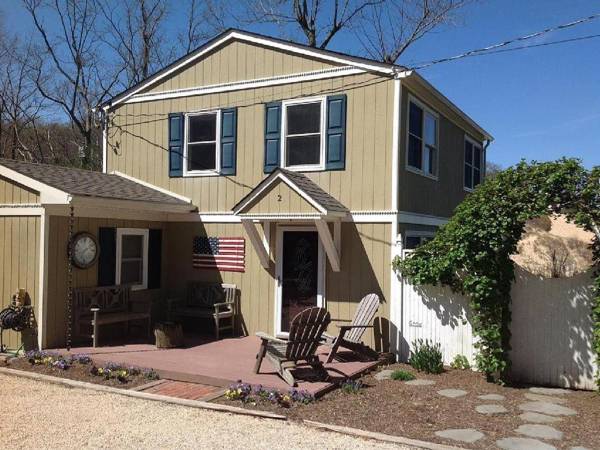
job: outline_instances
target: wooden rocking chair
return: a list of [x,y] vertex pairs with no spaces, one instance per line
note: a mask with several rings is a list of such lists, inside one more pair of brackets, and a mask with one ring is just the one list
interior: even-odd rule
[[326,344],[332,346],[326,362],[331,363],[340,346],[370,358],[376,358],[376,353],[371,349],[362,343],[362,337],[367,328],[373,328],[372,322],[379,306],[380,300],[376,294],[372,293],[365,296],[360,302],[353,320],[351,324],[347,325],[337,325],[339,329],[339,333],[337,337],[326,334],[322,335]]
[[330,314],[323,308],[314,307],[304,310],[295,316],[291,323],[288,340],[278,339],[261,332],[255,334],[262,339],[253,373],[259,372],[263,358],[267,358],[273,365],[281,377],[291,386],[297,386],[296,381],[290,370],[296,367],[298,361],[305,361],[325,380],[328,376],[327,372],[316,354],[316,350],[320,344],[323,333],[331,321]]

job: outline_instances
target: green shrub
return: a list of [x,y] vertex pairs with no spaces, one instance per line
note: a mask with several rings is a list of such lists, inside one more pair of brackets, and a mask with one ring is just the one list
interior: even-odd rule
[[466,356],[462,355],[456,355],[450,365],[453,369],[467,370],[471,368],[470,364]]
[[394,370],[391,375],[391,379],[395,380],[406,381],[414,380],[416,378],[415,375],[410,372],[403,370]]
[[414,368],[419,371],[422,371],[428,373],[438,374],[443,372],[443,365],[441,347],[439,343],[434,344],[428,340],[417,339],[419,340],[413,342],[414,351],[412,352],[409,363]]

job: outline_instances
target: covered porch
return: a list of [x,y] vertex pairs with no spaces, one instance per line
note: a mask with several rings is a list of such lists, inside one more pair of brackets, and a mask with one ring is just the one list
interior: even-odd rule
[[[77,347],[71,349],[71,353],[82,353],[89,354],[95,363],[100,365],[110,362],[153,369],[164,379],[197,383],[224,388],[239,380],[254,385],[260,385],[264,387],[285,390],[290,388],[275,371],[268,361],[264,362],[258,375],[253,373],[255,357],[260,345],[260,338],[253,336],[230,338],[209,342],[204,337],[187,337],[184,348],[168,349],[158,349],[152,344],[143,343],[96,347]],[[355,354],[341,350],[334,362],[324,365],[331,379],[317,382],[310,366],[300,366],[296,371],[298,382],[298,389],[306,390],[316,396],[322,395],[335,387],[337,383],[349,378],[354,378],[378,366],[379,361],[361,361]],[[318,349],[319,358],[325,361],[329,348],[324,346]],[[67,349],[58,349],[65,354]]]

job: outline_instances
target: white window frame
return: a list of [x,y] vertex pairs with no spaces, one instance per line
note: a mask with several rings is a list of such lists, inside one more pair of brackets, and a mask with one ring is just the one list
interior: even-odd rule
[[[215,110],[207,110],[185,113],[184,130],[184,158],[183,175],[184,177],[207,176],[216,176],[220,175],[221,159],[221,112],[220,108]],[[216,115],[216,124],[215,149],[216,153],[215,164],[216,165],[215,169],[201,170],[188,170],[188,141],[189,117],[200,116],[202,115]],[[190,142],[189,144],[203,143],[208,143],[213,141],[201,141],[197,142]]]
[[[469,142],[473,145],[473,150],[478,149],[481,153],[480,184],[484,183],[485,173],[485,152],[482,144],[469,136],[466,133],[463,145],[463,171],[462,182],[464,190],[468,192],[473,192],[476,186],[471,187],[465,186],[465,171],[466,161],[464,156],[465,152],[464,143]],[[473,182],[473,176],[474,170],[473,160],[470,164],[471,170],[471,178]]]
[[[440,115],[435,111],[424,104],[409,93],[406,114],[406,137],[405,166],[406,170],[414,173],[437,181],[439,179],[440,165]],[[425,138],[425,113],[432,115],[436,121],[436,141],[437,145],[436,150],[436,174],[432,174],[412,166],[409,163],[409,152],[410,130],[410,103],[413,103],[423,110],[423,122],[422,127],[423,131],[423,135],[421,138],[421,166],[423,167],[424,156],[426,147]]]
[[[305,172],[314,171],[321,171],[325,170],[326,131],[326,121],[327,105],[325,96],[288,100],[282,101],[281,145],[280,159],[282,167],[288,170]],[[321,105],[320,142],[320,160],[319,164],[300,165],[287,166],[286,161],[287,127],[287,108],[294,105],[310,103],[318,103],[319,101]],[[312,135],[315,133],[307,133],[306,135]],[[300,135],[292,135],[295,136],[302,136]]]
[[122,240],[123,236],[129,236],[134,235],[143,237],[142,272],[142,284],[134,285],[131,286],[132,291],[147,289],[148,283],[148,258],[149,236],[149,229],[127,228],[117,228],[116,241],[116,274],[115,279],[117,285],[121,284],[122,252]]

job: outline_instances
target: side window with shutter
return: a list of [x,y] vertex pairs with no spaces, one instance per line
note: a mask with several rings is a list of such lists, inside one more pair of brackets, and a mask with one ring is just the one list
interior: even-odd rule
[[265,109],[265,141],[264,164],[264,173],[268,173],[273,172],[276,168],[280,166],[280,158],[281,126],[281,102],[267,103]]
[[183,177],[183,162],[184,116],[182,113],[173,113],[168,115],[168,136],[169,140],[168,144],[169,150],[169,177]]
[[342,170],[345,168],[346,128],[346,95],[335,95],[327,97],[327,119],[326,142],[326,157],[325,166],[326,170]]

